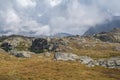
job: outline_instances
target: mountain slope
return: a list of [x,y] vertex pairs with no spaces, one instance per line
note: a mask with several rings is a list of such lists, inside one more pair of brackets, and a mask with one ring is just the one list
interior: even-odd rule
[[110,21],[108,21],[102,24],[98,25],[95,26],[90,28],[89,30],[84,33],[84,35],[91,35],[102,32],[108,32],[112,30],[114,28],[120,28],[120,16],[117,16],[113,17],[114,18]]
[[97,34],[96,34],[93,36],[103,41],[115,42],[120,43],[120,28],[115,28],[109,32],[104,32]]

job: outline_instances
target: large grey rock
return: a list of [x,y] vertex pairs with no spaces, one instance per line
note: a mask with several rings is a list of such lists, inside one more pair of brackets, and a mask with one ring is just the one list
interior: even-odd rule
[[32,56],[29,54],[23,53],[19,53],[15,56],[18,57],[29,58]]
[[94,64],[94,60],[91,58],[87,56],[80,56],[79,59],[82,64],[85,64],[90,67],[94,67],[95,65]]
[[83,64],[84,64],[89,67],[100,66],[107,68],[116,68],[120,69],[120,57],[115,57],[107,59],[106,58],[95,60],[87,56],[78,56],[74,54],[70,53],[68,53],[56,52],[54,56],[55,59],[57,60],[70,61],[78,61]]
[[78,59],[78,56],[74,54],[70,53],[66,53],[58,52],[56,54],[55,52],[54,58],[57,60],[70,61],[68,60],[73,61],[74,61]]
[[93,59],[87,56],[80,56],[79,58],[81,63],[86,64],[87,64],[92,61],[93,61]]
[[17,57],[26,58],[30,58],[31,56],[32,55],[27,52],[23,51],[11,51],[10,54],[16,56]]

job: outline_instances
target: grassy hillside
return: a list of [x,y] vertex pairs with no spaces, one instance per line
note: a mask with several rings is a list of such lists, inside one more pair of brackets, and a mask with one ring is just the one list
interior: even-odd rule
[[99,59],[100,58],[108,58],[113,57],[120,56],[120,51],[115,49],[120,46],[120,44],[118,43],[103,42],[98,40],[95,40],[91,38],[85,38],[85,40],[84,42],[80,41],[81,39],[81,38],[76,38],[79,40],[74,39],[76,40],[67,39],[70,43],[69,42],[69,47],[71,47],[71,49],[66,52],[71,52],[76,54],[80,56],[89,56],[93,58]]
[[116,69],[108,69],[100,67],[98,67],[90,68],[77,62],[71,62],[55,61],[50,58],[44,57],[40,55],[35,55],[31,58],[25,59],[27,58],[17,58],[13,56],[7,55],[9,54],[0,53],[0,80],[119,80],[120,78],[120,70]]
[[[33,53],[32,58],[18,58],[11,55],[1,49],[0,50],[0,80],[120,80],[120,69],[109,69],[101,67],[97,67],[91,68],[81,64],[79,62],[75,62],[67,61],[68,62],[62,61],[57,61],[53,60],[53,54],[49,57],[42,56],[44,55],[42,54],[34,54]],[[67,46],[60,46],[67,52],[76,54],[80,56],[89,56],[96,59],[101,58],[107,58],[116,56],[120,56],[120,51],[115,50],[116,46],[120,46],[119,43],[115,43],[103,42],[99,40],[96,40],[92,38],[86,38],[76,37],[72,37],[72,39],[70,38],[63,38],[63,42],[67,42]],[[55,52],[51,52],[53,53]]]

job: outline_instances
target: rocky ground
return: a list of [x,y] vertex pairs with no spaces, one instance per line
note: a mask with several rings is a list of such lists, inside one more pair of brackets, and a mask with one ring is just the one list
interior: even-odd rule
[[[0,80],[119,80],[120,78],[119,73],[120,75],[120,29],[118,28],[108,32],[104,32],[90,36],[74,36],[51,38],[52,37],[39,38],[20,36],[14,36],[16,35],[8,36],[2,36],[0,39],[0,46],[1,44],[0,51],[0,70],[1,68],[0,76]],[[36,72],[33,71],[35,70]],[[73,72],[72,74],[70,73]]]

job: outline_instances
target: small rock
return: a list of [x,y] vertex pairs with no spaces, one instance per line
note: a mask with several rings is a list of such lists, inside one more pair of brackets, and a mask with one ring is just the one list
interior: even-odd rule
[[94,65],[99,66],[100,65],[99,62],[100,61],[94,60]]
[[106,67],[107,67],[107,61],[104,59],[100,59],[99,61],[98,59],[99,66]]
[[51,53],[47,52],[45,54],[44,52],[44,56],[48,57],[51,56]]
[[87,64],[91,62],[92,60],[93,62],[93,59],[87,56],[80,56],[80,58],[79,58],[81,63],[83,64]]
[[90,61],[87,65],[89,67],[94,67],[95,66],[94,61]]
[[116,65],[114,60],[108,60],[107,63],[107,67],[110,68],[115,68]]
[[120,66],[120,60],[116,60],[116,65],[119,66]]

